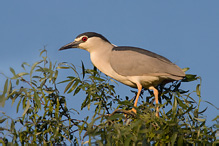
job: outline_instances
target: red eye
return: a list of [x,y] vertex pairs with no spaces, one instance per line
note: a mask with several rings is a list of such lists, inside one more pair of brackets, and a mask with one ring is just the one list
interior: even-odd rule
[[83,37],[82,40],[83,42],[87,41],[87,37]]

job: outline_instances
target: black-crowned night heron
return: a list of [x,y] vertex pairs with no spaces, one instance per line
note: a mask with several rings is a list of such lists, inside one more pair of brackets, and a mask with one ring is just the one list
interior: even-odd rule
[[[105,37],[100,34],[93,32],[86,32],[77,36],[74,41],[60,48],[59,50],[63,50],[73,48],[78,48],[86,50],[90,53],[90,58],[92,62],[100,71],[109,76],[124,84],[138,89],[137,95],[135,100],[134,107],[137,107],[138,99],[142,89],[142,87],[148,89],[153,90],[155,98],[156,106],[158,103],[158,91],[155,87],[160,84],[182,79],[185,75],[181,68],[171,62],[171,61],[164,57],[144,49],[134,47],[122,46],[116,46],[110,43]],[[156,116],[159,116],[159,110],[157,105],[156,111]],[[131,110],[136,113],[135,108]]]

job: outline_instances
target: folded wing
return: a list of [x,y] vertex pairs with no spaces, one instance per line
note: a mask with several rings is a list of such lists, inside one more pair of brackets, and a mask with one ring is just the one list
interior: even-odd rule
[[182,79],[185,75],[181,68],[171,62],[171,61],[164,57],[144,49],[133,47],[114,47],[111,54],[110,63],[113,69],[119,74],[125,76],[145,76],[149,75],[156,76],[163,76],[170,79],[177,80],[178,80]]

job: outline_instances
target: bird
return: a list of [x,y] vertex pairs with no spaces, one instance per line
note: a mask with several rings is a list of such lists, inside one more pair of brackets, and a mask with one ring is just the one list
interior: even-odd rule
[[134,107],[130,110],[136,114],[137,112],[136,110],[139,97],[142,89],[147,89],[152,90],[155,98],[156,106],[156,110],[155,115],[159,118],[158,95],[158,90],[155,88],[160,84],[164,84],[175,81],[183,79],[185,75],[184,71],[179,67],[168,59],[162,56],[147,50],[141,48],[128,46],[117,46],[111,43],[107,38],[100,34],[95,32],[85,32],[78,35],[73,41],[63,46],[58,50],[64,50],[73,48],[77,48],[85,50],[89,52],[91,61],[95,67],[108,76],[130,87],[137,88],[138,91],[135,100]]

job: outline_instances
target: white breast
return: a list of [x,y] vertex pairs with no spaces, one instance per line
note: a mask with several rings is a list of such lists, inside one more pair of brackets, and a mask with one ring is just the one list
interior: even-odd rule
[[94,65],[95,66],[102,72],[108,76],[109,76],[114,79],[118,81],[122,82],[122,83],[132,87],[135,87],[135,84],[129,80],[128,79],[126,76],[122,76],[115,72],[112,68],[110,64],[108,56],[110,54],[106,55],[107,52],[106,52],[102,54],[98,52],[99,53],[93,52],[91,54],[90,52],[90,57],[92,62]]

